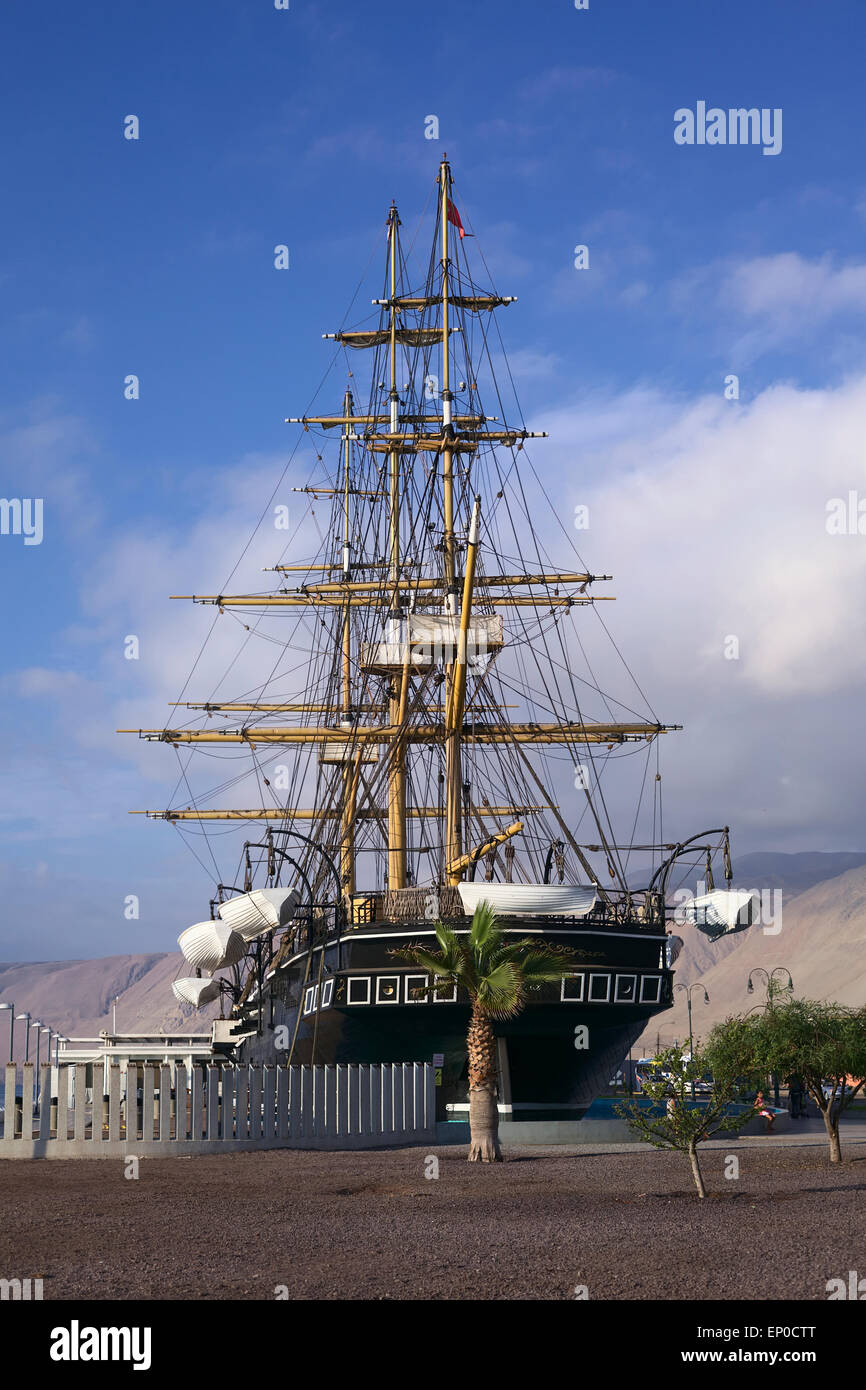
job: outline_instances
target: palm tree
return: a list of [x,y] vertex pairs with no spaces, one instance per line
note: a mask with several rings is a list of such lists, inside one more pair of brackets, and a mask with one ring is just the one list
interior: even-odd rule
[[453,984],[467,993],[472,1007],[467,1039],[469,1067],[470,1141],[469,1161],[502,1161],[498,1135],[498,1112],[496,1082],[496,1040],[491,1020],[513,1018],[523,1010],[529,993],[546,983],[558,982],[574,962],[567,949],[529,938],[507,944],[491,906],[483,901],[475,910],[467,937],[461,938],[439,921],[434,929],[441,949],[438,953],[415,945],[390,952],[426,970],[436,981],[426,992],[441,995]]

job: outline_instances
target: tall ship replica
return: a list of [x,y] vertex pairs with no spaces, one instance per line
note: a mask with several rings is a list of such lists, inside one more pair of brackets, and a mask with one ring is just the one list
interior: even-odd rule
[[[190,596],[239,619],[242,640],[217,697],[183,704],[190,721],[178,727],[127,732],[176,746],[182,756],[184,805],[145,813],[204,836],[218,877],[208,917],[178,938],[189,968],[173,985],[176,998],[197,1007],[223,1002],[214,1043],[230,1061],[302,1064],[433,1062],[438,1069],[438,1117],[466,1118],[468,1001],[448,988],[431,995],[426,975],[393,953],[412,944],[433,944],[437,920],[465,933],[476,905],[486,899],[514,940],[534,936],[567,948],[571,963],[560,984],[539,987],[520,1016],[497,1024],[499,1110],[513,1120],[580,1119],[652,1017],[672,1004],[673,922],[690,921],[714,937],[748,924],[750,903],[733,892],[726,828],[663,844],[658,743],[674,727],[657,722],[601,620],[605,576],[589,573],[574,548],[575,527],[547,495],[526,446],[537,434],[505,416],[514,393],[495,317],[513,301],[475,282],[475,261],[446,158],[435,181],[434,239],[426,269],[410,272],[395,205],[387,216],[384,285],[370,319],[330,335],[349,382],[334,413],[293,418],[315,450],[294,549],[273,566],[276,587],[261,593]],[[643,714],[603,689],[587,656],[586,622],[593,622]],[[673,913],[674,876],[696,856],[707,863],[708,891]],[[237,871],[217,868],[228,822],[244,822]],[[204,769],[229,768],[217,787],[193,792],[188,769],[200,751]],[[634,784],[622,836],[614,831],[606,797],[608,782],[621,805],[624,785]],[[255,683],[242,661],[257,641],[268,644],[266,670]],[[259,806],[222,806],[245,780]],[[723,855],[727,890],[714,890],[711,863]],[[508,382],[506,407],[496,377]]]

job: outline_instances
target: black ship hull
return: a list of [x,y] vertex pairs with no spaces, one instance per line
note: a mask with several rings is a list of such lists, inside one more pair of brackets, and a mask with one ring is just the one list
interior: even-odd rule
[[[437,1120],[466,1120],[468,1108],[467,1030],[470,1004],[459,995],[442,999],[423,994],[428,976],[389,953],[413,942],[435,947],[431,922],[416,925],[384,923],[351,932],[310,949],[299,942],[299,949],[264,979],[257,999],[249,999],[235,1052],[240,1061],[299,1065],[351,1063],[432,1062],[437,1069]],[[574,971],[558,986],[542,986],[517,1018],[496,1022],[500,1108],[503,1116],[515,1120],[574,1120],[582,1118],[595,1096],[603,1091],[651,1017],[671,1005],[672,973],[666,966],[666,936],[661,932],[546,923],[542,929],[534,921],[506,927],[507,935],[533,935],[569,949],[575,961]]]

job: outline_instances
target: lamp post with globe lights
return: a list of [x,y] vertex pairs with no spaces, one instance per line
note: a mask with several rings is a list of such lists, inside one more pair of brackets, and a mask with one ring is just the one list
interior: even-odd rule
[[[774,1000],[777,995],[790,996],[793,990],[793,982],[790,972],[784,967],[777,967],[769,972],[764,967],[756,967],[750,971],[747,984],[747,993],[754,994],[753,976],[763,976],[766,990],[765,1008],[770,1011],[773,1007]],[[774,1103],[777,1108],[780,1102],[780,1091],[778,1074],[773,1073],[772,1080],[774,1095]],[[781,977],[779,981],[775,980],[777,975]]]
[[[687,986],[684,984],[679,984],[675,986],[675,990],[682,990],[686,992],[687,998],[690,1061],[693,1060],[694,1050],[692,1018],[692,1000],[691,998],[692,990],[699,989],[703,992],[705,1003],[709,1004],[709,997],[704,986],[697,983]],[[691,1081],[691,1095],[693,1101],[695,1096],[694,1081]]]

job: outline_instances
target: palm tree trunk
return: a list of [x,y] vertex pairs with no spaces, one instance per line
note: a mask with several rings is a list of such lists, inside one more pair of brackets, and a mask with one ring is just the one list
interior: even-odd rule
[[498,1138],[498,1117],[495,1038],[490,1020],[476,1002],[474,1006],[468,1032],[470,1146],[469,1161],[484,1162],[503,1161]]

